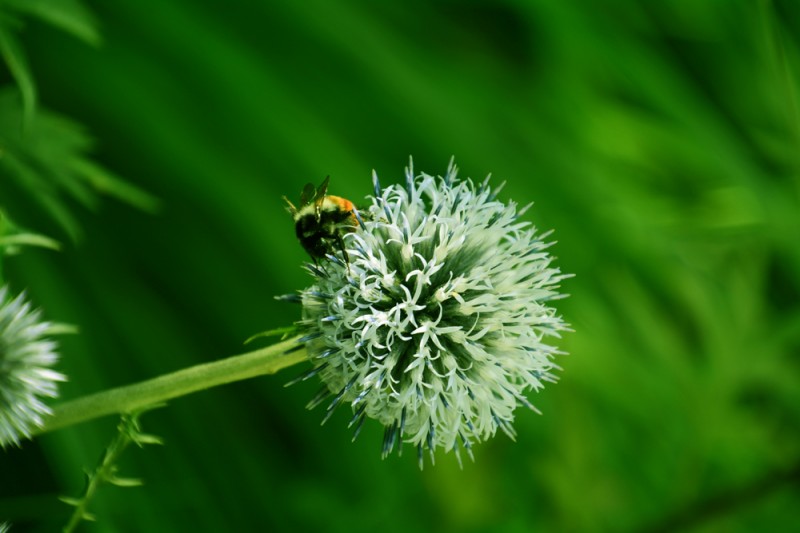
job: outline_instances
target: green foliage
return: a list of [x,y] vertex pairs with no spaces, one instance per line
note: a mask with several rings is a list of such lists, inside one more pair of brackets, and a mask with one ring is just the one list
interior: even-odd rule
[[[40,19],[92,44],[99,44],[99,38],[93,18],[78,0],[1,0],[0,5],[0,53],[18,87],[18,92],[8,87],[0,87],[0,179],[0,201],[16,215],[35,221],[42,217],[37,213],[30,213],[31,206],[49,215],[73,240],[79,236],[79,227],[65,197],[75,200],[88,207],[96,208],[99,194],[115,197],[146,210],[155,210],[156,202],[151,196],[128,184],[89,159],[88,155],[93,143],[80,125],[59,115],[37,107],[37,89],[31,69],[17,34],[22,27],[22,18],[26,16]],[[9,244],[31,243],[52,247],[55,241],[46,237],[25,234],[5,238]]]
[[32,118],[36,108],[37,92],[28,64],[26,57],[14,34],[11,29],[11,25],[16,21],[9,19],[0,11],[0,54],[7,65],[19,88],[22,98],[24,114],[24,123],[20,123],[20,127],[29,123]]
[[[170,445],[126,458],[125,469],[148,481],[145,490],[102,492],[91,505],[101,519],[86,530],[197,531],[249,530],[404,531],[638,531],[676,524],[690,531],[792,531],[798,493],[794,467],[800,459],[800,244],[800,121],[798,117],[800,6],[795,1],[551,2],[538,0],[403,2],[174,2],[95,2],[105,45],[93,49],[32,18],[17,37],[36,76],[40,100],[91,127],[96,159],[164,201],[155,217],[109,202],[92,214],[67,207],[97,194],[89,179],[74,179],[69,187],[49,177],[35,180],[0,158],[2,206],[19,226],[53,235],[47,223],[65,218],[23,185],[36,182],[87,233],[81,247],[58,254],[27,253],[4,260],[4,274],[13,285],[25,286],[53,319],[80,324],[82,334],[62,342],[65,400],[234,353],[253,332],[282,327],[299,318],[297,308],[272,299],[309,283],[298,265],[306,259],[280,201],[331,174],[331,192],[357,201],[369,192],[372,167],[386,183],[398,182],[410,154],[419,170],[442,174],[452,154],[465,176],[509,181],[501,196],[534,205],[525,218],[554,231],[559,267],[577,276],[564,284],[571,297],[557,304],[576,331],[563,337],[562,382],[531,398],[544,415],[518,414],[516,444],[501,435],[475,450],[476,461],[459,471],[454,458],[438,457],[436,467],[419,474],[412,454],[380,461],[380,429],[368,424],[352,444],[345,411],[320,429],[320,416],[302,409],[315,387],[311,380],[283,389],[296,373],[225,387],[176,401],[147,420]],[[2,478],[0,516],[18,526],[52,530],[65,522],[58,512],[42,514],[54,492],[77,493],[75,475],[107,443],[107,427],[101,421],[50,434],[0,457]],[[8,131],[21,132],[22,99],[6,96],[16,110]],[[13,154],[30,168],[36,157]]]
[[91,44],[98,44],[100,40],[93,18],[80,1],[76,0],[0,0],[0,54],[7,65],[20,90],[24,111],[25,126],[33,119],[37,104],[37,89],[24,51],[20,45],[16,34],[22,26],[22,16],[36,17],[76,36]]
[[[52,218],[74,239],[80,234],[79,225],[67,200],[71,199],[91,208],[96,208],[101,194],[112,196],[144,209],[153,210],[157,204],[151,196],[124,182],[89,159],[87,153],[93,143],[81,126],[70,120],[41,108],[28,120],[26,128],[20,129],[24,111],[15,90],[0,91],[0,175],[5,183],[0,183],[0,193],[5,200],[19,196],[31,202],[33,207]],[[23,212],[12,201],[6,208],[29,221],[35,221],[42,216],[31,216],[29,204]]]

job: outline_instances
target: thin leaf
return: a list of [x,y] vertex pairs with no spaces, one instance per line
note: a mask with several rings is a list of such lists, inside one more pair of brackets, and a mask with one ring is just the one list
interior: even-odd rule
[[58,499],[64,503],[70,506],[74,507],[78,507],[82,502],[82,500],[74,497],[59,496]]
[[20,234],[9,235],[0,237],[0,247],[34,246],[60,251],[62,245],[57,241],[43,235],[32,233],[18,233]]
[[62,245],[57,241],[49,237],[29,231],[20,227],[11,220],[6,213],[0,210],[0,248],[4,248],[7,255],[13,255],[20,246],[36,246],[60,251]]
[[114,476],[110,476],[104,479],[106,482],[116,486],[123,487],[135,487],[142,486],[143,484],[142,480],[133,478],[122,478]]
[[95,18],[89,10],[78,0],[6,0],[6,5],[22,13],[28,14],[56,27],[94,46],[101,44],[101,38],[97,28],[97,23]]
[[293,335],[297,332],[297,328],[294,326],[288,326],[290,327],[285,327],[269,330],[255,334],[244,341],[245,345],[257,339],[265,337],[271,337],[280,336],[282,341],[283,340]]
[[134,442],[141,447],[145,445],[164,445],[163,439],[157,436],[149,434],[137,433],[131,437]]
[[78,334],[80,331],[78,327],[73,325],[64,323],[57,322],[55,323],[51,323],[48,329],[48,334],[51,335]]
[[97,191],[126,202],[133,206],[148,212],[153,212],[157,210],[159,205],[159,200],[148,193],[124,181],[99,165],[87,159],[77,158],[70,163],[71,168],[79,177],[83,179]]
[[24,52],[11,31],[4,25],[2,20],[0,20],[0,54],[8,66],[10,72],[17,84],[22,97],[23,105],[23,127],[27,127],[30,123],[35,112],[37,99],[37,93],[34,81]]

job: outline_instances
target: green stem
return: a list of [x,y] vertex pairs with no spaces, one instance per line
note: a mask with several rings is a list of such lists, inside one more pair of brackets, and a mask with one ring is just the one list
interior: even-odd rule
[[141,382],[104,391],[86,396],[55,406],[53,415],[46,420],[44,426],[34,433],[43,433],[109,415],[130,413],[148,406],[220,385],[268,374],[273,374],[282,369],[304,361],[307,357],[304,349],[295,350],[298,346],[296,338],[264,348],[213,362],[190,367]]
[[120,430],[112,442],[106,450],[99,466],[88,476],[86,488],[83,495],[80,499],[75,501],[75,509],[68,523],[63,529],[63,533],[72,533],[82,521],[92,519],[88,512],[88,505],[92,500],[96,491],[105,480],[114,476],[114,472],[115,466],[119,458],[130,443],[131,439],[124,427],[125,422],[120,422]]

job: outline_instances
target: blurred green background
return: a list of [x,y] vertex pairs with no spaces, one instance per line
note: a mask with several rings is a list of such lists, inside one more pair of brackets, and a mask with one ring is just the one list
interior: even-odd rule
[[[144,479],[144,488],[102,488],[91,507],[98,520],[81,531],[520,531],[797,531],[800,481],[800,114],[798,110],[800,4],[794,1],[711,0],[560,2],[550,0],[358,2],[201,2],[89,2],[103,39],[97,48],[30,17],[19,35],[38,88],[40,106],[82,123],[94,142],[95,161],[161,200],[154,214],[110,198],[87,209],[68,199],[75,226],[69,230],[10,189],[0,205],[27,227],[65,242],[63,252],[31,249],[5,261],[4,275],[16,293],[25,288],[50,319],[79,325],[80,335],[62,338],[63,400],[244,351],[243,340],[256,332],[291,324],[300,310],[272,299],[310,282],[299,266],[305,259],[280,196],[296,199],[303,185],[331,175],[331,193],[358,200],[370,192],[373,167],[385,183],[400,182],[410,154],[417,170],[440,175],[453,154],[463,176],[509,181],[501,197],[535,205],[526,217],[542,229],[554,228],[559,267],[577,276],[563,284],[570,297],[557,305],[576,332],[564,335],[561,382],[531,397],[544,416],[518,410],[516,444],[502,435],[476,448],[476,460],[460,469],[451,453],[419,472],[413,451],[380,460],[381,429],[371,422],[353,444],[345,408],[320,428],[323,411],[303,409],[319,385],[309,382],[284,389],[300,368],[182,398],[143,417],[144,430],[162,436],[166,446],[129,450],[120,465],[121,474]],[[56,496],[80,494],[84,469],[95,465],[117,422],[108,418],[52,433],[0,454],[0,519],[14,523],[12,531],[52,531],[63,526],[70,510]]]

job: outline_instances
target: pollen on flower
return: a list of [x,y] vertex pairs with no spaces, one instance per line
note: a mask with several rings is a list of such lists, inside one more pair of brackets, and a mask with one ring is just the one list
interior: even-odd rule
[[57,397],[57,383],[66,379],[63,375],[51,369],[58,359],[55,343],[46,337],[54,331],[52,324],[40,320],[41,313],[26,302],[24,294],[11,299],[7,287],[1,287],[0,292],[0,447],[19,443],[22,438],[29,438],[33,429],[42,425],[45,417],[51,413],[50,409],[41,399]]
[[552,244],[529,223],[521,220],[517,204],[500,202],[486,180],[478,185],[457,178],[457,170],[451,161],[445,176],[415,175],[410,164],[406,170],[405,185],[382,188],[373,173],[374,195],[360,212],[363,220],[359,230],[343,235],[350,266],[335,256],[323,266],[307,265],[315,284],[299,293],[303,308],[301,325],[306,331],[303,339],[314,367],[308,374],[318,374],[325,385],[309,406],[329,402],[324,420],[342,403],[349,403],[354,413],[350,424],[357,434],[366,418],[377,419],[385,428],[382,450],[384,457],[405,441],[416,446],[421,467],[425,447],[433,454],[436,447],[454,451],[460,463],[462,449],[471,456],[472,444],[493,436],[499,429],[514,439],[514,411],[519,404],[535,410],[525,395],[556,379],[554,357],[562,352],[548,342],[568,327],[550,303],[561,296],[558,284],[567,277],[554,267],[547,248]]

